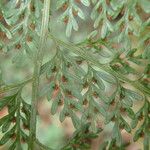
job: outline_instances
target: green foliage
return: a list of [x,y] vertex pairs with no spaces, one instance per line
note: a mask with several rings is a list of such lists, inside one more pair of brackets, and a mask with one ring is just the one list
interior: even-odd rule
[[[28,60],[34,67],[33,75],[29,79],[13,85],[5,85],[3,78],[3,72],[0,70],[0,99],[0,110],[7,108],[9,113],[0,120],[0,125],[3,136],[0,142],[0,146],[11,140],[10,150],[16,149],[18,150],[22,149],[22,141],[28,145],[28,150],[34,150],[36,145],[46,150],[52,149],[40,143],[36,138],[37,99],[41,96],[47,96],[48,101],[52,102],[51,110],[51,114],[54,115],[59,112],[59,119],[62,123],[67,117],[71,118],[75,131],[69,143],[61,148],[65,150],[84,149],[90,149],[90,140],[97,137],[102,130],[98,128],[98,122],[101,117],[104,127],[108,124],[112,124],[111,134],[109,139],[107,139],[100,145],[100,149],[119,150],[125,149],[126,145],[123,144],[122,130],[133,134],[133,140],[136,141],[141,137],[143,140],[143,150],[149,150],[150,138],[150,80],[150,22],[149,0],[90,0],[58,0],[57,2],[52,0],[36,0],[10,0],[2,0],[0,3],[0,51],[7,52],[16,50],[19,52],[14,56],[12,61],[20,65],[24,64]],[[91,16],[93,26],[86,39],[77,44],[60,40],[52,34],[53,30],[48,31],[48,24],[53,21],[53,13],[57,13],[59,21],[64,21],[66,28],[66,35],[69,39],[73,30],[78,31],[80,25],[81,19],[87,21]],[[31,105],[26,103],[21,95],[22,89],[28,82],[32,82],[32,96]],[[51,39],[55,47],[55,52],[54,57],[51,52],[47,63],[43,64],[43,59],[46,54],[47,44]],[[39,90],[41,80],[40,76],[44,74],[48,82],[40,92]],[[52,2],[57,6],[52,13],[51,10],[53,6],[50,2]],[[136,103],[143,104],[135,111]],[[83,11],[88,9],[88,15]]]
[[78,26],[78,22],[77,24],[76,18],[77,16],[84,20],[85,20],[85,16],[83,12],[79,6],[78,5],[82,3],[83,5],[87,6],[91,5],[90,4],[89,0],[80,0],[82,1],[78,0],[58,0],[57,3],[57,9],[63,8],[62,9],[64,12],[61,14],[60,19],[61,20],[65,21],[63,22],[67,24],[66,29],[66,35],[69,36],[71,35],[71,32],[73,28],[76,32],[77,31],[79,27]]
[[0,110],[4,108],[5,107],[7,107],[8,111],[8,114],[2,118],[0,120],[0,124],[2,131],[3,134],[4,132],[4,136],[3,136],[0,141],[0,145],[4,145],[6,143],[10,140],[12,141],[12,145],[10,145],[9,150],[19,149],[21,150],[22,148],[22,144],[28,141],[28,134],[30,118],[30,112],[31,106],[25,102],[21,96],[21,90],[20,90],[13,94],[14,95],[4,97],[0,102]]
[[99,133],[103,130],[99,129],[95,132],[97,133],[89,132],[89,128],[90,124],[88,123],[89,124],[84,124],[84,125],[80,127],[81,128],[77,130],[73,133],[72,140],[71,138],[69,142],[64,148],[63,146],[62,150],[69,150],[82,149],[80,150],[90,149],[91,140],[97,137],[98,137],[98,133]]

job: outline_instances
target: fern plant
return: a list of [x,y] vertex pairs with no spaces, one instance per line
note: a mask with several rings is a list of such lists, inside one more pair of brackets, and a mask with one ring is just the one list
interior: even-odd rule
[[[149,150],[150,138],[150,43],[150,0],[60,0],[56,1],[50,0],[0,0],[0,53],[9,53],[10,51],[19,50],[14,59],[15,63],[22,64],[26,58],[30,61],[33,66],[33,73],[31,77],[23,81],[12,84],[6,84],[3,80],[3,72],[0,72],[0,111],[4,108],[8,108],[8,114],[0,119],[1,132],[4,134],[0,141],[0,145],[4,145],[11,140],[9,150],[19,150],[24,149],[33,150],[39,149],[50,150],[52,149],[41,143],[37,138],[36,131],[37,115],[37,106],[40,95],[46,96],[48,101],[52,102],[51,109],[51,115],[57,114],[60,107],[59,116],[60,123],[64,121],[66,117],[70,117],[74,126],[75,130],[72,137],[66,145],[62,146],[61,150],[83,150],[90,149],[90,141],[94,138],[98,137],[108,125],[112,126],[110,138],[104,140],[104,143],[99,145],[99,149],[116,150],[127,149],[123,142],[122,132],[125,131],[133,135],[133,141],[137,141],[141,137],[143,142],[143,150]],[[77,32],[85,21],[88,30],[88,23],[92,24],[91,30],[86,36],[86,38],[77,43],[75,42],[70,42],[72,34],[76,37],[74,30]],[[63,22],[66,29],[66,34],[68,41],[61,40],[56,35],[56,30],[53,26],[54,17],[56,17],[59,23]],[[32,92],[31,101],[29,104],[22,95],[23,90],[27,83],[32,83]],[[55,46],[54,55],[50,51],[47,63],[43,61],[47,54],[48,44],[51,40]],[[44,75],[48,83],[41,91],[40,84],[44,79],[40,77]],[[135,108],[137,103],[141,103],[141,107],[136,111]],[[102,127],[99,127],[98,123],[100,119],[103,123]],[[22,142],[26,144],[23,149]]]

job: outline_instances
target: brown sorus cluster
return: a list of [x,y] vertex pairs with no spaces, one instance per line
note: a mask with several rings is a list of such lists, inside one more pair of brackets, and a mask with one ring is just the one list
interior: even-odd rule
[[74,110],[75,106],[74,104],[70,104],[69,106],[72,110],[73,108]]
[[32,3],[30,6],[30,9],[33,13],[35,11],[35,7]]
[[70,68],[71,67],[71,63],[68,62],[66,66],[68,67],[66,68]]
[[62,81],[62,82],[66,83],[68,80],[64,75],[63,75],[61,79]]
[[93,77],[92,80],[93,83],[97,83],[97,79]]
[[102,39],[104,42],[108,42],[108,37],[107,39],[106,37]]
[[98,13],[101,13],[103,8],[102,7],[101,5],[97,10]]
[[109,7],[110,3],[110,0],[106,0],[106,3]]
[[54,89],[57,90],[59,89],[59,85],[57,84],[55,84]]
[[150,83],[150,78],[145,78],[144,77],[143,82],[146,84]]
[[76,62],[78,65],[82,64],[82,60],[76,60]]
[[27,36],[27,42],[32,42],[32,40],[33,40],[31,36]]
[[2,13],[0,11],[0,23],[7,27],[8,27],[7,23],[4,18]]
[[122,10],[118,15],[117,17],[116,15],[116,19],[115,17],[114,21],[118,21],[123,17],[124,13],[124,9],[122,9]]
[[20,49],[21,47],[21,43],[20,45],[19,43],[15,45],[16,50],[17,49]]
[[32,23],[31,22],[30,27],[32,30],[35,30],[35,25],[36,24]]
[[121,64],[117,63],[115,63],[114,65],[113,63],[113,68],[116,69],[120,69],[121,68]]
[[120,99],[126,98],[125,97],[125,96],[122,92],[120,95]]
[[88,104],[88,100],[86,99],[83,100],[83,105],[87,105]]
[[123,16],[125,12],[125,7],[123,7],[120,13],[120,15],[122,15]]
[[65,116],[67,116],[68,118],[69,114],[68,111],[67,113],[66,111]]
[[13,117],[12,119],[12,123],[16,123],[16,117]]
[[83,84],[83,88],[87,88],[89,85],[87,81]]
[[115,104],[115,100],[112,100],[110,104],[110,105],[114,106]]
[[14,133],[11,135],[11,139],[14,140],[16,139],[16,133]]
[[72,144],[72,147],[75,148],[75,149],[80,147],[80,145],[78,144]]
[[95,90],[93,93],[93,96],[96,98],[98,98],[98,94]]
[[23,28],[21,28],[18,30],[18,34],[21,35],[23,32]]
[[24,108],[26,107],[22,107],[21,110],[22,112],[26,114],[27,113],[28,113],[26,109]]
[[25,16],[25,14],[23,13],[19,16],[19,20],[23,20]]
[[81,3],[81,0],[75,0],[75,2],[80,3]]
[[28,130],[29,130],[29,125],[25,124],[23,124],[23,129]]
[[129,15],[128,17],[129,21],[132,21],[133,20],[133,16]]
[[0,13],[0,23],[3,19],[3,16],[1,12]]
[[140,134],[140,137],[144,137],[144,133],[143,130]]
[[0,31],[0,39],[4,40],[8,37],[6,35],[3,31]]
[[145,45],[149,45],[150,43],[150,38],[146,40],[145,40],[144,44],[145,42]]
[[142,120],[143,120],[144,117],[143,114],[139,114],[141,115],[137,118],[141,121]]
[[126,108],[120,107],[120,112],[124,113],[126,110]]
[[55,65],[51,70],[53,73],[57,71],[57,69]]
[[[89,44],[85,47],[90,48],[92,47],[92,44]],[[91,39],[90,40],[91,42]]]
[[58,103],[59,107],[60,106],[64,104],[64,101],[60,99]]
[[128,59],[124,60],[124,62],[126,65],[130,65],[128,60],[126,60]]
[[64,12],[68,7],[68,3],[66,1],[66,4],[65,2],[61,8]]
[[107,14],[107,17],[110,22],[111,20],[112,22],[113,18],[112,16]]
[[114,149],[117,149],[118,148],[115,144],[114,142],[112,145],[113,150]]
[[78,15],[78,11],[73,9],[73,13],[72,11],[74,17],[76,17]]
[[68,16],[66,16],[63,21],[66,25],[67,24],[69,20]]
[[98,113],[99,111],[95,106],[94,109],[94,113]]
[[146,74],[150,75],[150,69],[147,69]]
[[116,119],[114,115],[111,119],[112,122],[115,122]]
[[134,32],[130,31],[129,30],[128,35],[133,35],[133,33]]
[[72,97],[72,92],[68,90],[66,90],[66,94],[68,97]]
[[21,143],[26,143],[26,140],[23,136],[21,139]]
[[91,118],[90,114],[89,113],[87,116],[87,120],[89,120],[90,122]]
[[120,26],[120,32],[122,32],[123,31],[125,26],[124,26],[123,22]]
[[21,2],[18,2],[15,8],[19,8],[21,6]]
[[84,132],[85,134],[89,133],[89,128],[86,128]]
[[21,110],[24,114],[25,112],[25,110],[23,106],[21,109]]
[[119,127],[122,131],[123,130],[125,126],[124,124],[120,124]]

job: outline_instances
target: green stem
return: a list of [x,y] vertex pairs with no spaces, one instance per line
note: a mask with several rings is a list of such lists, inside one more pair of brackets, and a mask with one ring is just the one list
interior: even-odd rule
[[20,116],[21,118],[20,113],[20,111],[21,107],[20,109],[21,104],[21,100],[20,99],[22,88],[19,90],[19,92],[16,98],[17,102],[16,101],[17,109],[17,121],[16,119],[17,133],[16,137],[17,143],[16,148],[19,150],[23,149],[21,147],[21,139],[20,132],[21,134],[20,123]]
[[40,70],[40,69],[42,65],[44,51],[46,38],[48,30],[49,17],[50,7],[50,0],[44,0],[43,15],[42,19],[41,32],[40,40],[39,45],[39,49],[36,55],[34,62],[34,67],[32,87],[32,94],[31,111],[30,128],[29,141],[28,150],[34,150],[34,145],[36,138],[36,129],[37,115],[37,111],[36,106],[37,108],[37,103],[39,88]]
[[16,84],[6,85],[0,88],[0,95],[4,93],[9,92],[15,90],[28,83],[32,81],[32,78],[31,78],[29,79],[28,79],[22,82]]
[[[11,92],[9,91],[17,90],[19,88],[21,88],[19,87],[25,85],[33,80],[31,79],[33,78],[30,78],[28,79],[16,84],[6,85],[2,87],[0,87],[0,95],[4,93]],[[40,71],[40,75],[42,75],[48,67],[50,62],[51,62],[51,60],[47,62],[41,66]]]
[[123,75],[115,71],[107,64],[101,64],[97,59],[96,61],[95,57],[92,57],[91,53],[87,51],[80,47],[73,45],[73,43],[66,43],[58,39],[51,34],[49,34],[49,37],[54,40],[60,45],[76,54],[83,58],[92,64],[103,70],[108,73],[113,75],[115,77],[120,81],[127,83],[128,83],[140,91],[144,93],[143,94],[150,96],[150,90],[142,85],[142,84],[139,83],[139,81],[133,81],[127,78]]

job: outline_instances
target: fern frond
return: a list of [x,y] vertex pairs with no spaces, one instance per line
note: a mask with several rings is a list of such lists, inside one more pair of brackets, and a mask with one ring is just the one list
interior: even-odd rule
[[12,143],[9,148],[10,150],[17,149],[23,149],[22,145],[25,143],[27,143],[28,139],[29,130],[30,112],[31,106],[24,101],[21,95],[21,91],[23,90],[19,89],[21,90],[16,91],[13,95],[4,97],[4,98],[0,100],[0,108],[1,110],[5,108],[7,108],[8,114],[0,119],[0,124],[2,129],[2,133],[4,134],[0,141],[0,145],[4,145],[6,143],[10,140],[12,141]]

